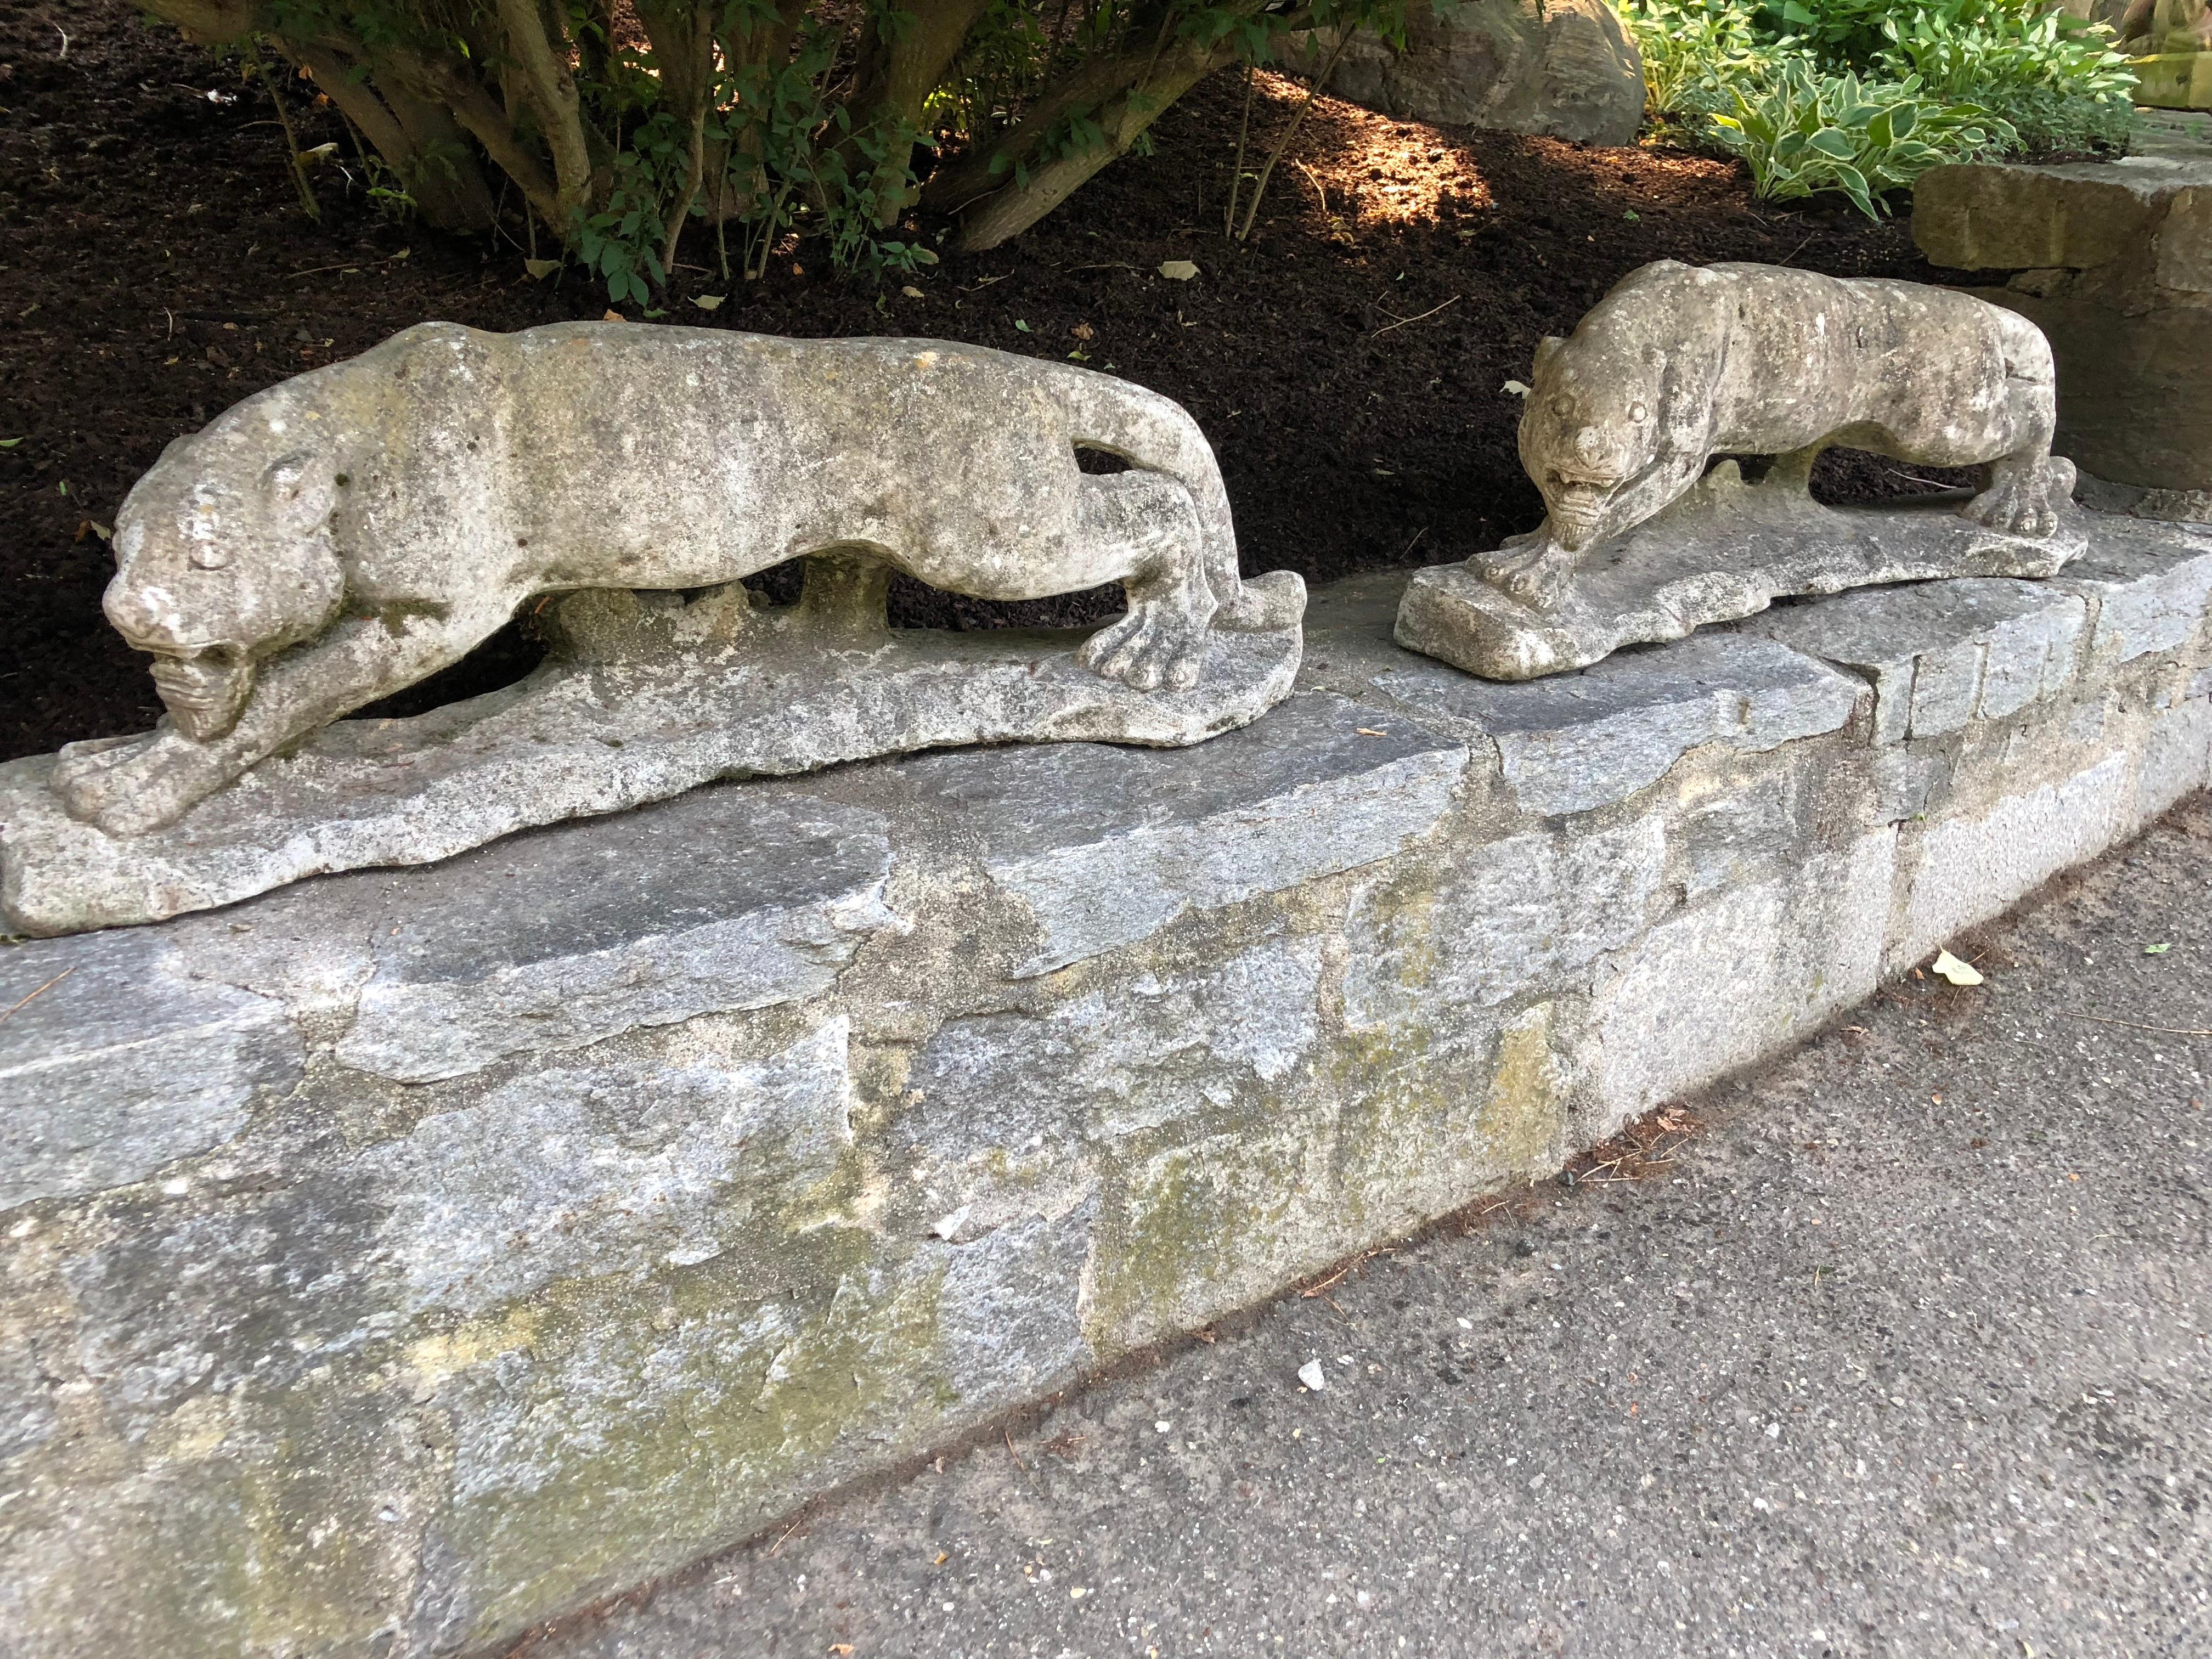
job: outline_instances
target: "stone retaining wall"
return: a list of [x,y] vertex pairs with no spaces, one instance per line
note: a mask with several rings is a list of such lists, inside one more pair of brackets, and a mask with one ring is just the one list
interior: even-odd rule
[[2202,786],[2212,756],[2211,541],[2136,520],[2096,520],[2094,552],[2051,584],[1971,580],[1808,601],[1558,680],[1487,685],[1389,643],[1400,578],[1358,578],[1316,596],[1300,695],[1254,727],[1188,751],[1065,746],[953,753],[698,793],[657,808],[517,837],[433,868],[335,877],[174,923],[0,950],[1,1044],[0,1651],[29,1655],[413,1656],[475,1650],[740,1539],[823,1488],[919,1452],[1133,1347],[1194,1327],[1508,1183],[1535,1179],[1636,1115],[1802,1036],[1936,947]]

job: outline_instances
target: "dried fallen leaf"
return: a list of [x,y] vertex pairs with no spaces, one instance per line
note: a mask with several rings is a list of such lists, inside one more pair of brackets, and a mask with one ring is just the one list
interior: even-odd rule
[[945,1564],[950,1559],[949,1552],[941,1552],[934,1559],[933,1565],[940,1566]]
[[603,314],[602,321],[622,322],[629,320],[622,313],[610,307]]
[[903,296],[915,299],[921,299],[926,297],[924,291],[911,284],[902,286],[901,293]]
[[713,312],[723,303],[726,296],[719,295],[702,295],[692,296],[691,303],[703,311]]
[[1358,734],[1376,737],[1388,736],[1387,731],[1382,729],[1360,727],[1355,729]]
[[1530,393],[1531,388],[1528,384],[1516,380],[1510,380],[1503,384],[1501,390],[1504,393],[1525,398]]
[[1931,965],[1931,970],[1956,987],[1970,987],[1983,984],[1984,977],[1972,965],[1956,957],[1946,949],[1940,951]]
[[524,260],[524,269],[533,280],[542,280],[560,269],[562,261],[556,259],[532,258]]
[[852,1655],[855,1650],[853,1644],[836,1644],[830,1645],[828,1650],[830,1654],[842,1656]]
[[1160,276],[1170,280],[1188,281],[1200,274],[1197,264],[1187,259],[1164,261],[1157,268]]

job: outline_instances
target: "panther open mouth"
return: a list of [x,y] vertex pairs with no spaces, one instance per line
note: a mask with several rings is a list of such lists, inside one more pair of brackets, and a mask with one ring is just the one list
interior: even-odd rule
[[1633,475],[1621,476],[1559,467],[1547,469],[1544,489],[1554,541],[1570,551],[1579,551],[1601,526],[1615,498],[1656,472],[1662,462],[1656,459]]
[[1627,480],[1590,473],[1572,473],[1553,468],[1547,476],[1546,494],[1555,539],[1570,550],[1577,550],[1604,518],[1607,505]]
[[234,726],[251,692],[254,678],[252,659],[239,647],[218,645],[186,653],[157,653],[151,672],[158,694],[178,728],[195,740],[208,741],[222,735]]

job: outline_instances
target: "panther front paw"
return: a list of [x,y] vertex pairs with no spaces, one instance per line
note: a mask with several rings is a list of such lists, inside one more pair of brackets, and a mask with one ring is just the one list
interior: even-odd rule
[[122,744],[70,746],[58,758],[49,781],[70,815],[119,839],[143,835],[171,824],[228,779],[207,748],[170,728]]
[[1575,556],[1547,537],[1540,536],[1519,545],[1508,545],[1491,553],[1476,555],[1469,562],[1485,581],[1539,612],[1552,610],[1565,597],[1573,574]]
[[1148,691],[1162,687],[1183,691],[1197,685],[1204,664],[1209,630],[1158,603],[1139,603],[1121,620],[1098,629],[1078,651],[1079,661],[1107,678],[1119,679],[1136,690]]

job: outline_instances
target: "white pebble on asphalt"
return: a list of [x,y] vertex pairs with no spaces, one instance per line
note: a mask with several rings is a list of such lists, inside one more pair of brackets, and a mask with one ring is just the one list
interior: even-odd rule
[[1301,1367],[1297,1374],[1299,1381],[1309,1389],[1317,1392],[1325,1390],[1328,1387],[1326,1374],[1320,1360],[1316,1358]]

